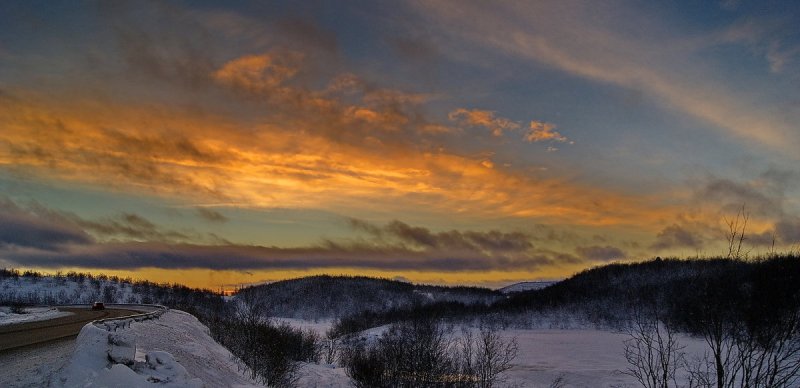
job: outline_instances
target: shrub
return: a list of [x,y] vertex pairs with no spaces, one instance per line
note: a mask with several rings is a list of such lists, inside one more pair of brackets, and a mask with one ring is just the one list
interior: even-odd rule
[[363,342],[351,340],[350,345],[343,350],[341,358],[347,369],[347,373],[359,387],[477,387],[488,388],[502,382],[502,373],[509,369],[513,360],[517,354],[516,340],[505,341],[499,334],[497,326],[482,325],[478,336],[473,336],[470,331],[464,331],[460,340],[456,340],[446,331],[441,323],[433,319],[421,318],[395,324],[388,329],[374,346],[368,346]]

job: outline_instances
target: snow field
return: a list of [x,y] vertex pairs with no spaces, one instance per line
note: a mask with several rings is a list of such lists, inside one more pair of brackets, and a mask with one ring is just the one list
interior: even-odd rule
[[[119,386],[142,387],[260,387],[240,372],[231,354],[208,335],[208,329],[194,317],[181,311],[170,310],[157,320],[132,323],[129,328],[112,333],[92,325],[85,326],[76,343],[76,349],[67,365],[56,378],[53,385],[65,387],[78,385],[88,387]],[[628,334],[594,329],[509,329],[500,332],[505,339],[516,338],[519,351],[511,369],[506,373],[508,385],[519,387],[547,387],[560,376],[566,387],[637,387],[636,379],[623,373],[628,367],[624,354],[624,341],[629,339]],[[344,368],[334,365],[303,363],[299,369],[296,383],[298,387],[320,387],[337,388],[354,386]],[[680,342],[688,359],[703,355],[707,346],[702,339],[680,336]],[[276,322],[287,323],[303,329],[313,329],[322,335],[329,324],[295,319],[271,318]],[[387,325],[366,331],[362,334],[369,342],[374,341],[386,330]],[[460,334],[461,327],[454,327],[451,333],[454,337]]]
[[[566,387],[640,387],[634,378],[623,373],[629,366],[624,355],[625,341],[630,338],[627,334],[593,329],[565,330],[538,329],[536,330],[504,330],[500,333],[505,339],[516,338],[519,350],[513,367],[506,373],[512,386],[525,387],[548,387],[553,381],[561,376]],[[704,340],[681,335],[679,341],[689,361],[698,356],[702,356],[707,346]],[[678,382],[685,381],[686,376],[681,376]]]
[[[549,387],[552,382],[561,376],[565,387],[587,388],[592,387],[640,387],[635,378],[622,373],[629,368],[624,353],[625,341],[630,338],[626,333],[588,328],[575,322],[567,322],[566,327],[583,326],[579,328],[559,329],[544,328],[540,329],[506,329],[499,332],[506,341],[515,338],[518,345],[518,354],[511,369],[506,374],[508,385],[516,387]],[[301,368],[298,387],[345,387],[353,385],[342,367],[329,365],[310,365]],[[679,334],[679,343],[688,361],[703,356],[707,346],[704,340]],[[386,325],[367,330],[357,335],[369,343],[374,343],[390,326]],[[298,328],[320,328],[320,324],[310,321],[272,317],[273,322],[286,322]],[[462,328],[455,325],[449,333],[455,338],[460,336]],[[686,375],[679,376],[679,383],[686,382]],[[561,325],[551,323],[543,326],[557,327]]]
[[21,314],[11,313],[9,307],[0,306],[0,326],[5,325],[54,319],[55,318],[72,315],[72,313],[63,311],[59,311],[55,308],[49,307],[28,307],[24,309],[25,313]]

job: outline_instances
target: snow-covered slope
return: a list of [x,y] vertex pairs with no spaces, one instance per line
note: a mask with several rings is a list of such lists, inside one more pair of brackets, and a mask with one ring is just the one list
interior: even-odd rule
[[28,304],[46,304],[50,305],[69,304],[85,304],[100,300],[110,303],[143,303],[141,293],[135,292],[131,283],[112,280],[108,278],[101,279],[97,278],[90,279],[85,277],[75,278],[48,276],[20,276],[16,277],[0,277],[0,301],[5,302],[11,301]]
[[512,293],[525,291],[542,289],[550,286],[558,282],[555,281],[529,281],[527,282],[521,282],[509,285],[498,290],[500,292],[504,294],[508,294]]
[[91,324],[84,326],[77,340],[74,353],[67,365],[52,381],[52,385],[59,387],[226,387],[261,387],[241,373],[232,359],[231,354],[208,335],[208,329],[192,315],[171,309],[156,320],[132,323],[129,328],[110,332]]
[[30,271],[21,272],[16,270],[0,269],[0,305],[9,305],[18,304],[30,306],[43,305],[56,305],[85,304],[100,301],[110,304],[118,303],[133,304],[158,304],[204,312],[215,312],[224,307],[225,303],[220,295],[207,290],[193,289],[177,284],[159,284],[147,281],[127,279],[109,276],[70,272],[65,274],[46,275]]

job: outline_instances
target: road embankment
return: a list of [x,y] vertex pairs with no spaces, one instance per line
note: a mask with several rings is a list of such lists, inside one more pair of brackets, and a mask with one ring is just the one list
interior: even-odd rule
[[139,310],[110,308],[103,310],[92,311],[87,307],[58,308],[60,310],[74,313],[71,315],[50,320],[0,326],[0,352],[31,345],[44,343],[61,339],[77,336],[83,326],[95,320],[126,316],[142,313]]

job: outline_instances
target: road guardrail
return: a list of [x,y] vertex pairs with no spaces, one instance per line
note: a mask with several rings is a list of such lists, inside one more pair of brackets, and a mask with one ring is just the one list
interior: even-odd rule
[[109,318],[94,320],[91,323],[98,327],[103,328],[107,331],[112,332],[116,332],[117,329],[129,327],[134,322],[140,322],[158,318],[170,308],[162,305],[146,304],[109,304],[105,307],[114,306],[125,307],[129,308],[134,307],[142,307],[153,308],[154,310],[149,312],[121,317]]

